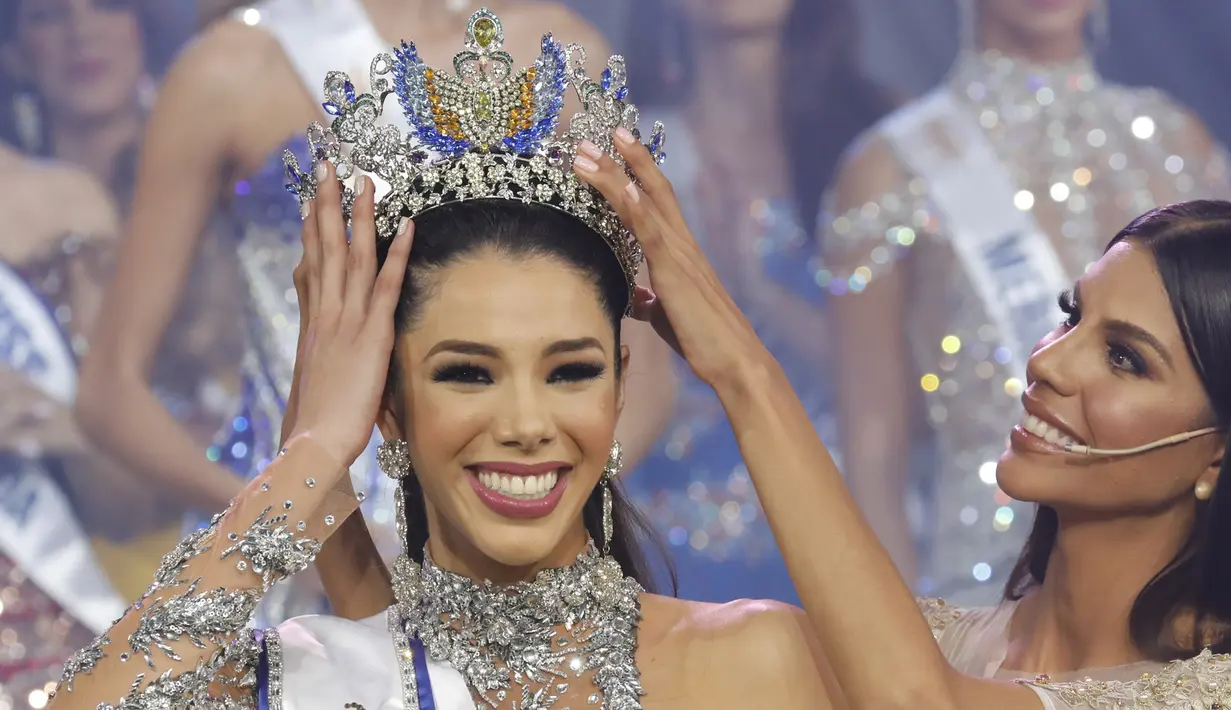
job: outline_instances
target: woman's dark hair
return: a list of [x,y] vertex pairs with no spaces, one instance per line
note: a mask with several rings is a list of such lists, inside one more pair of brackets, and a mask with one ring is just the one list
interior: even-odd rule
[[[1231,202],[1201,200],[1176,204],[1152,210],[1134,221],[1113,238],[1108,248],[1129,240],[1151,251],[1188,351],[1209,400],[1213,419],[1210,425],[1226,430],[1231,423],[1231,370],[1225,365],[1231,358]],[[1224,629],[1231,620],[1231,458],[1224,458],[1212,497],[1198,502],[1193,527],[1175,557],[1145,585],[1134,602],[1128,628],[1135,645],[1150,659],[1163,662],[1193,656],[1208,644],[1216,654],[1231,652],[1231,638]],[[1049,506],[1040,506],[1027,541],[1003,593],[1007,600],[1020,600],[1029,590],[1043,582],[1059,528],[1058,512]],[[1191,613],[1197,626],[1189,639],[1175,633],[1174,622]]]
[[[860,58],[860,37],[857,13],[851,0],[794,0],[783,22],[780,36],[778,112],[793,200],[800,224],[812,231],[818,217],[822,196],[832,181],[847,147],[863,132],[893,110],[896,105],[888,93],[865,75]],[[632,17],[656,17],[656,21],[631,33],[628,54],[629,83],[635,101],[644,106],[678,106],[689,100],[695,67],[688,24],[674,4],[655,0],[630,0]]]
[[[617,376],[620,363],[620,328],[629,297],[627,282],[619,262],[602,237],[573,216],[547,206],[503,200],[474,200],[440,206],[415,218],[415,235],[408,272],[395,316],[400,333],[412,328],[432,290],[431,273],[487,250],[514,259],[549,258],[584,275],[595,284],[596,294],[614,329]],[[618,480],[612,482],[614,536],[610,543],[611,553],[626,573],[651,592],[657,589],[655,569],[644,553],[646,546],[656,547],[672,593],[676,590],[676,576],[664,547],[650,524],[628,499]],[[420,563],[428,534],[422,488],[415,476],[403,480],[407,525],[406,552]],[[603,541],[601,488],[596,486],[583,509],[584,524],[594,541]],[[396,387],[397,369],[391,365],[390,386]],[[387,241],[378,251],[382,264],[388,247]]]
[[894,104],[888,93],[867,77],[862,68],[858,17],[853,3],[848,0],[794,0],[782,29],[779,76],[779,115],[798,222],[812,232],[817,222],[822,196],[831,184],[847,148],[862,133],[894,109]]

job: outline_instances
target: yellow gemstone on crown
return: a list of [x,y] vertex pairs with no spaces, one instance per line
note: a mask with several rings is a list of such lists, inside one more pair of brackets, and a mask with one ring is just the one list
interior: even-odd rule
[[483,120],[488,120],[493,117],[492,102],[490,95],[486,93],[480,93],[476,95],[475,110],[475,114],[478,119]]
[[483,17],[476,21],[473,28],[475,39],[479,46],[483,48],[487,48],[495,41],[497,33],[497,27],[495,22],[491,18]]

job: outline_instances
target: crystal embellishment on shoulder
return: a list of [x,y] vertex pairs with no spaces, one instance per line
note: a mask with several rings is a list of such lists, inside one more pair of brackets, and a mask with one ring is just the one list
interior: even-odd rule
[[[328,129],[315,122],[307,129],[313,164],[305,171],[289,150],[284,155],[289,191],[302,202],[316,197],[315,164],[325,159],[333,163],[343,186],[344,212],[348,220],[355,195],[346,182],[360,171],[382,179],[390,187],[377,206],[377,237],[391,240],[402,217],[415,217],[441,205],[476,199],[503,199],[546,205],[574,216],[603,236],[623,266],[631,291],[642,255],[631,233],[597,191],[577,179],[570,167],[582,140],[590,141],[620,163],[610,134],[620,126],[637,135],[638,109],[627,100],[625,59],[612,55],[597,81],[585,72],[585,51],[579,44],[564,45],[549,34],[543,37],[540,54],[533,64],[518,71],[510,54],[503,49],[504,35],[498,16],[483,8],[470,17],[462,50],[454,56],[452,73],[431,68],[423,62],[411,42],[374,57],[370,72],[371,93],[361,93],[345,72],[329,72],[324,82],[325,109],[333,118]],[[410,127],[409,135],[380,120],[390,93],[394,95]],[[581,101],[582,111],[574,116],[567,131],[557,132],[566,92],[571,85]],[[663,125],[655,122],[647,146],[659,163],[665,158]]]

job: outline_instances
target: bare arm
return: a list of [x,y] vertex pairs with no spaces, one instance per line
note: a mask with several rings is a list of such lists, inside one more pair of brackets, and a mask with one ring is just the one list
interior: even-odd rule
[[410,249],[410,230],[403,230],[391,245],[384,269],[377,270],[371,184],[356,205],[349,246],[334,173],[325,168],[313,210],[318,216],[305,224],[304,241],[309,300],[309,325],[299,344],[297,364],[304,374],[297,380],[294,430],[279,458],[243,488],[239,497],[208,529],[192,534],[166,557],[150,591],[101,638],[69,661],[63,691],[54,699],[57,707],[83,709],[113,703],[126,708],[214,707],[201,696],[228,697],[251,708],[259,649],[245,628],[263,595],[272,584],[300,571],[314,559],[323,541],[359,504],[349,490],[347,465],[361,453],[374,425],[393,344],[393,318]]
[[619,149],[645,187],[635,193],[627,190],[628,177],[614,161],[603,157],[598,173],[574,167],[612,203],[645,249],[660,302],[639,306],[638,315],[651,321],[659,332],[677,344],[698,377],[714,388],[731,422],[740,450],[811,624],[848,708],[884,710],[965,709],[1038,710],[1041,702],[1028,687],[967,677],[954,670],[944,658],[912,595],[849,494],[842,477],[782,371],[733,302],[685,225],[669,186],[646,149],[626,138]]
[[218,28],[185,52],[169,74],[150,119],[142,151],[133,216],[129,232],[120,249],[116,272],[105,296],[90,355],[84,363],[77,412],[82,428],[94,441],[138,475],[196,508],[219,509],[239,490],[242,482],[223,468],[206,460],[195,440],[170,415],[152,391],[148,379],[155,354],[178,303],[205,223],[218,195],[231,145],[235,112],[221,107],[241,105],[246,98],[234,95],[247,83],[233,78],[245,75],[243,65],[253,52],[227,52],[232,27]]
[[[917,566],[915,544],[908,525],[905,504],[909,470],[910,442],[910,417],[917,389],[909,382],[909,352],[904,333],[906,286],[902,263],[873,279],[863,292],[846,294],[830,300],[832,319],[830,332],[835,354],[835,369],[846,480],[852,495],[906,580],[915,580]],[[832,212],[855,225],[854,212],[898,188],[905,180],[887,147],[873,142],[846,164],[839,173]],[[855,226],[840,235],[830,228],[825,235],[826,265],[843,279],[868,262],[871,250],[882,244],[893,217],[886,215],[867,227]]]
[[[158,491],[146,486],[129,470],[91,447],[65,459],[67,477],[76,503],[75,507],[87,530],[118,540],[142,534],[167,523],[180,515],[178,507],[165,505]],[[93,330],[103,289],[111,276],[113,237],[96,238],[76,250],[67,265],[67,282],[69,286],[71,307],[78,330],[73,336],[84,336]]]

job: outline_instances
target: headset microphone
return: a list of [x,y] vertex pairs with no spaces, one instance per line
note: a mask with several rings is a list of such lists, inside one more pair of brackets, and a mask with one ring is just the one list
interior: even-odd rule
[[1146,444],[1137,447],[1122,449],[1099,449],[1079,444],[1067,444],[1062,448],[1066,452],[1084,455],[1107,456],[1116,456],[1133,455],[1184,442],[1202,436],[1220,431],[1216,428],[1205,428],[1171,436]]

